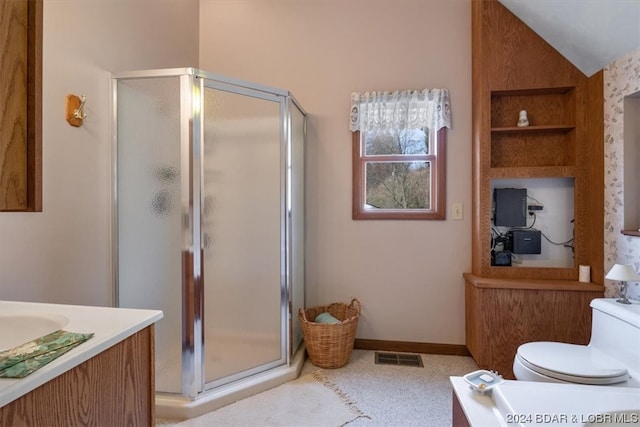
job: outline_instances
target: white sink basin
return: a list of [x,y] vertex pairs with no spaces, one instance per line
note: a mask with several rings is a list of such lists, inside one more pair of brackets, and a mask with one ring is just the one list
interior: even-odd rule
[[23,313],[0,314],[0,351],[15,347],[65,327],[68,322],[68,318],[62,315],[48,313],[28,312],[21,312]]

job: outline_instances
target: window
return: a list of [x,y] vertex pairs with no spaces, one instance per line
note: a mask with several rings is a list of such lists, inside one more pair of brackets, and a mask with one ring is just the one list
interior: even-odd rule
[[352,94],[351,120],[353,135],[352,143],[353,185],[352,218],[356,220],[365,219],[445,219],[446,193],[446,127],[450,122],[449,113],[448,94],[445,90],[433,89],[420,92],[408,92]]

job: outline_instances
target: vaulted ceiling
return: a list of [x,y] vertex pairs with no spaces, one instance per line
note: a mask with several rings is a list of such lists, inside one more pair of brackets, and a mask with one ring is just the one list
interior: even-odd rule
[[564,56],[586,75],[590,76],[625,54],[640,47],[640,0],[498,0],[507,8]]

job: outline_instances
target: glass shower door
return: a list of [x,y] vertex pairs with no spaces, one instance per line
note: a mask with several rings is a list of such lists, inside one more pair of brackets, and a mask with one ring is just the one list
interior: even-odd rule
[[284,175],[281,161],[283,152],[281,125],[283,97],[254,90],[228,86],[224,83],[205,80],[203,92],[202,165],[203,182],[202,211],[202,230],[204,294],[204,367],[206,388],[212,388],[267,369],[286,363],[285,315],[286,310],[283,287],[286,281],[284,255],[285,240],[284,225]]

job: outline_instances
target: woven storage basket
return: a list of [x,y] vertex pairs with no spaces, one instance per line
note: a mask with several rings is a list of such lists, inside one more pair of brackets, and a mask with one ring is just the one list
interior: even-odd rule
[[[360,302],[354,298],[349,305],[338,303],[298,310],[307,352],[312,363],[318,367],[327,368],[340,368],[348,363],[353,349],[357,325],[361,310]],[[341,322],[332,324],[314,322],[317,315],[327,312]]]

